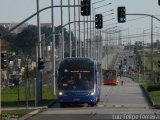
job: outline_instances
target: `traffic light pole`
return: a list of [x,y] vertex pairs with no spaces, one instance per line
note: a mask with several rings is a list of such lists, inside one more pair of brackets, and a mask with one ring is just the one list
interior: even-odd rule
[[151,77],[152,81],[154,81],[154,77],[153,64],[153,17],[151,15]]
[[[37,19],[38,33],[38,58],[41,58],[42,57],[41,50],[41,29],[40,25],[39,12],[38,13],[39,9],[39,0],[37,0]],[[38,80],[37,79],[38,83],[37,83],[39,87],[36,89],[38,89],[37,93],[38,95],[38,99],[37,97],[38,102],[42,100],[42,78],[40,77],[42,73],[41,72],[38,68],[38,72],[37,70],[38,74],[37,78]]]
[[[78,42],[79,40],[79,53],[78,53],[80,58],[81,56],[82,58],[82,54],[81,43],[81,39],[80,35],[81,37],[80,32],[80,28],[81,30],[80,26],[80,21],[79,23],[78,25],[79,27],[78,26],[79,30],[78,29],[79,33],[78,32],[79,37],[78,40],[79,38]],[[81,19],[80,18],[80,13],[81,11],[79,6],[78,11],[78,18],[79,22]],[[81,1],[82,0],[78,0],[78,5],[80,5]]]
[[[87,57],[89,57],[89,45],[88,32],[88,21],[87,24],[87,40],[86,44],[87,42],[86,49],[87,53]],[[87,17],[87,22],[88,20],[88,15]]]
[[[51,17],[52,25],[52,50],[51,48],[52,54],[52,74],[51,72],[52,76],[52,95],[55,96],[56,94],[56,87],[55,72],[55,35],[54,20],[54,10],[52,6],[51,13],[51,15],[52,19]],[[54,4],[54,1],[52,0],[51,1],[51,6],[55,5]]]
[[[84,55],[82,56],[86,57],[86,45],[85,32],[85,21],[84,23],[84,32],[83,36],[84,34],[83,38],[84,36],[83,49],[83,53]],[[84,22],[85,20],[85,15],[83,18]]]
[[[72,47],[71,34],[71,26],[69,23],[69,37],[68,35],[69,41],[69,57],[72,57]],[[68,9],[68,22],[70,23],[70,8],[69,6]],[[68,5],[70,6],[70,0],[68,0]]]
[[[90,51],[89,49],[90,53],[90,58],[93,58],[92,51],[92,38],[95,38],[93,37],[92,36],[92,31],[91,33],[92,29],[91,27],[92,25],[91,21],[90,24]],[[90,16],[90,22],[91,20],[91,14]]]
[[81,5],[74,5],[76,6],[72,5],[68,6],[69,5],[61,5],[63,6],[59,5],[55,5],[53,6],[49,6],[42,9],[33,14],[18,24],[10,29],[6,34],[3,35],[5,35],[13,31],[20,26],[35,16],[40,13],[44,11],[53,7],[54,9],[54,7],[57,8],[63,7],[61,8],[66,7],[81,7]]
[[75,23],[76,19],[76,8],[75,10],[76,7],[75,6],[76,0],[74,0],[74,31],[75,35],[74,33],[75,37],[75,57],[77,57],[77,52],[78,50],[77,47],[78,49],[77,44],[77,39],[76,26],[76,21]]

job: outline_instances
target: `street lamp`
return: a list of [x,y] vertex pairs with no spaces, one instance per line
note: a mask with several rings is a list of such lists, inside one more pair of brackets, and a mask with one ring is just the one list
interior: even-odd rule
[[[94,11],[94,5],[101,2],[105,1],[107,0],[102,0],[92,3],[92,8],[93,14],[92,12],[93,21],[95,16]],[[95,51],[91,52],[92,50],[92,46],[91,48],[92,44],[91,42],[90,43],[90,57],[94,58],[94,52]],[[91,36],[92,33],[91,32],[91,21],[90,23],[90,42],[91,40],[92,38],[91,39],[92,34]],[[94,39],[94,21],[93,23],[93,41]],[[91,14],[90,16],[90,22],[91,20]]]
[[144,60],[143,58],[144,62],[144,76],[145,74],[145,42],[146,44],[145,37],[145,31],[152,30],[150,29],[147,29],[143,30],[143,54]]
[[[107,6],[112,4],[113,3],[110,3],[100,6],[97,7],[92,10],[93,12],[93,21],[94,19],[94,17],[97,9]],[[96,31],[94,29],[94,22],[93,23],[93,36],[96,35]],[[98,49],[98,44],[97,46],[97,51]],[[94,52],[95,54],[96,57],[96,52]],[[97,57],[98,59],[98,54]],[[98,40],[97,41],[98,43]],[[94,50],[95,50],[95,49],[94,48]]]
[[[108,60],[108,37],[107,36],[108,30],[117,28],[117,26],[113,26],[115,27],[111,27],[107,29],[104,31],[103,31],[105,34],[107,40],[107,44],[105,49],[106,49],[107,52],[104,52],[107,53],[107,61],[106,59],[106,53],[105,55],[105,69],[109,68],[108,67],[108,63],[109,65]],[[106,62],[107,62],[107,63],[106,64]]]

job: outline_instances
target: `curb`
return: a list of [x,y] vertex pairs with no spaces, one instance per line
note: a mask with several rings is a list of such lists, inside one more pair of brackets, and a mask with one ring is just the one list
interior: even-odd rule
[[160,104],[155,104],[155,102],[150,98],[149,94],[148,94],[143,86],[144,85],[140,85],[140,87],[145,95],[150,105],[154,107],[155,108],[160,108]]
[[148,101],[151,106],[154,106],[152,99],[150,97],[143,86],[144,85],[139,85],[142,90]]
[[19,118],[18,120],[25,120],[43,111],[48,108],[46,107],[48,106],[44,107],[43,107],[33,111]]
[[56,100],[50,103],[46,106],[44,106],[33,111],[19,118],[18,120],[25,120],[39,113],[44,111],[49,108],[53,105],[57,103],[58,100]]
[[58,99],[54,101],[49,103],[47,106],[48,108],[52,108],[50,107],[52,106],[58,102]]

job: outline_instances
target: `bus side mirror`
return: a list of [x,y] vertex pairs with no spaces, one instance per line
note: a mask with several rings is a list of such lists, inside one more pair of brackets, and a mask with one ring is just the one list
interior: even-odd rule
[[58,69],[55,73],[55,78],[58,79],[59,74]]

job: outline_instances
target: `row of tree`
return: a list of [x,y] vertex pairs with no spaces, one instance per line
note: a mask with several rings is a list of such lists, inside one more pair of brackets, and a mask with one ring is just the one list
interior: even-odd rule
[[[34,56],[35,56],[35,47],[38,42],[38,30],[37,26],[29,25],[28,27],[24,29],[21,33],[15,34],[11,33],[7,34],[9,30],[1,26],[0,27],[0,32],[1,44],[2,50],[14,51],[19,54],[23,54],[27,56],[27,55]],[[44,41],[45,39],[45,45],[49,45],[51,41],[52,29],[51,27],[41,27],[41,31],[42,35],[45,35]],[[57,49],[59,47],[59,43],[60,39],[59,34],[61,30],[61,26],[59,26],[55,28],[56,35],[55,36],[55,45]],[[66,29],[64,27],[64,34],[65,48],[68,48],[69,46],[69,35]],[[72,42],[72,46],[74,46],[75,42],[73,33],[71,31],[71,36],[73,41]],[[68,54],[69,51],[67,51],[68,49],[65,50],[67,56]]]

